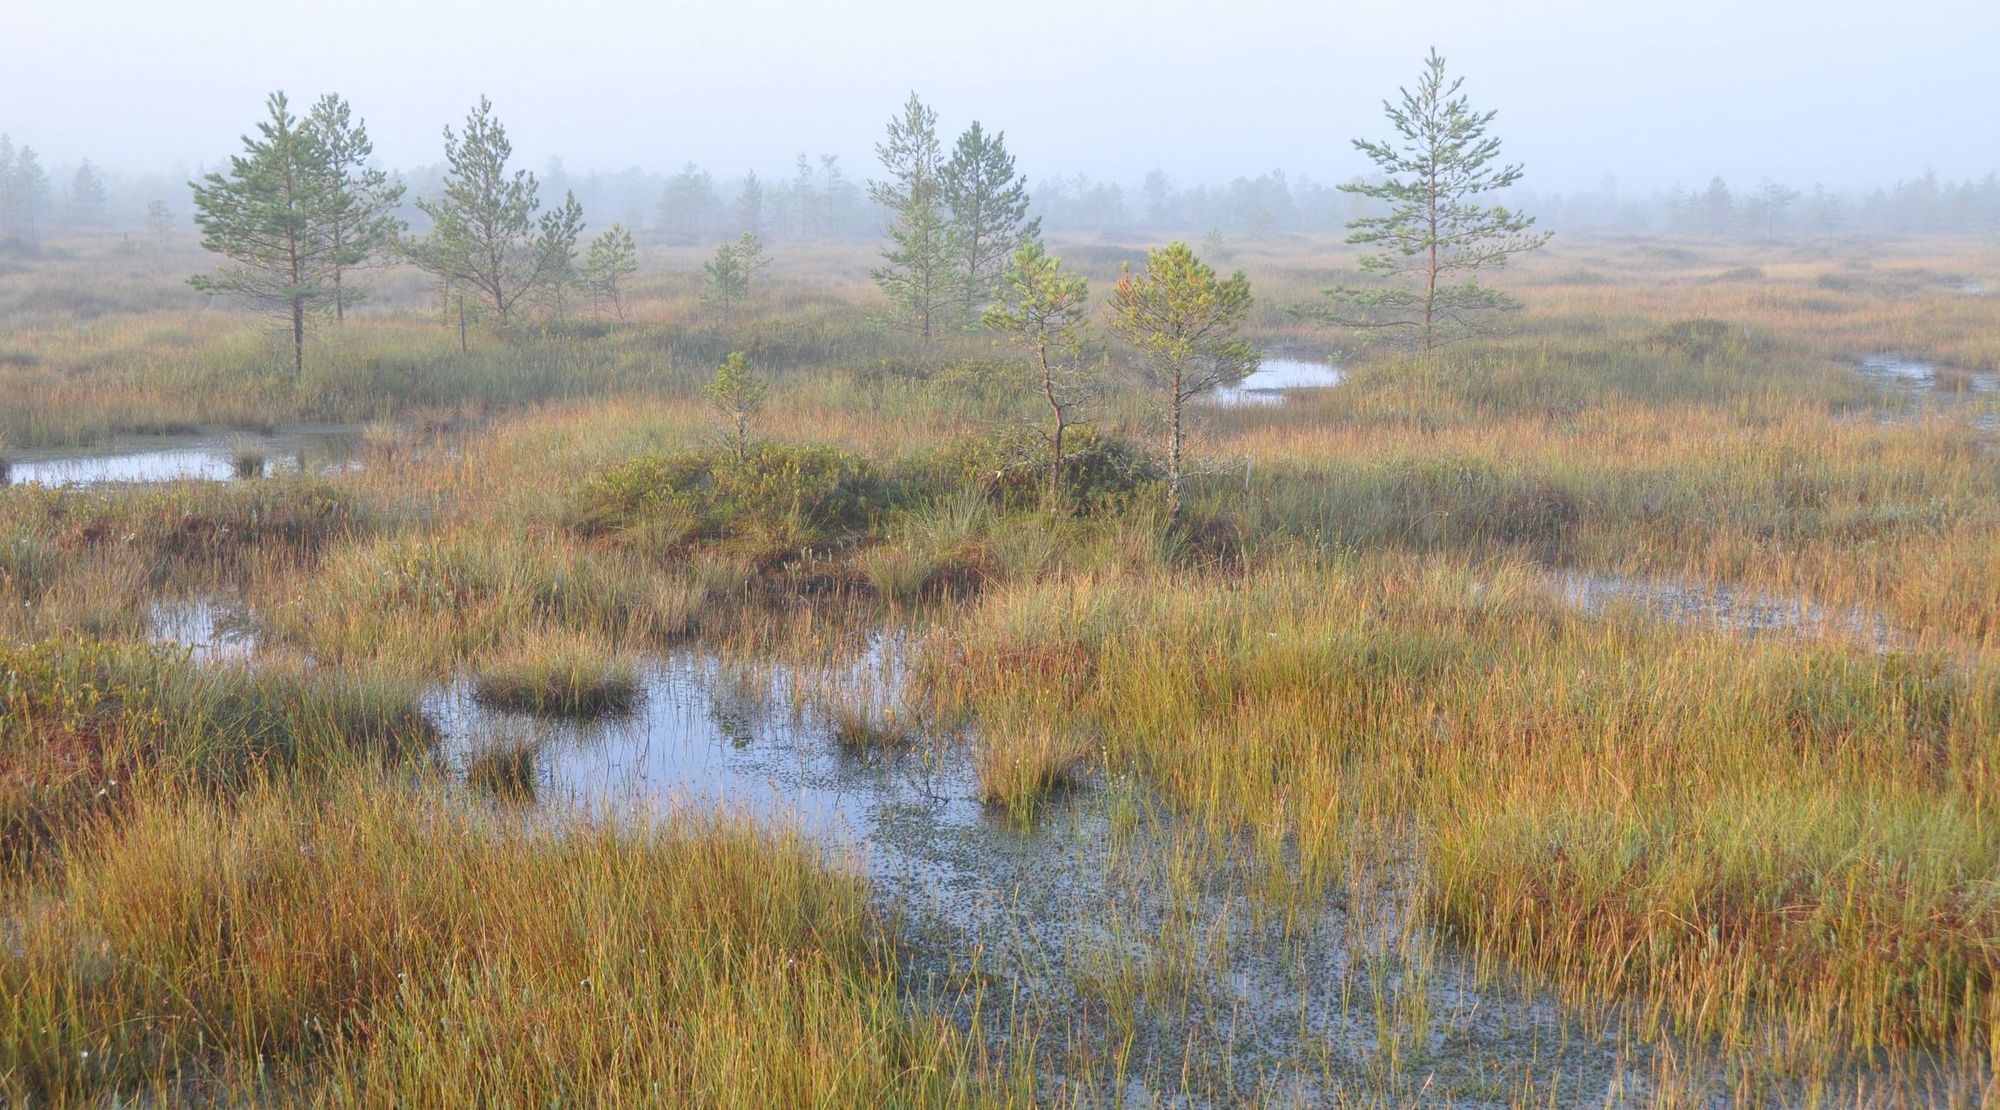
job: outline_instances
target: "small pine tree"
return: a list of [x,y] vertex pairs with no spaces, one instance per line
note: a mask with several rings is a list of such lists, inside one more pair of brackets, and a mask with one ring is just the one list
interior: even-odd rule
[[147,231],[155,250],[163,252],[171,243],[177,228],[177,219],[168,204],[162,199],[156,199],[149,202],[145,212],[145,220]]
[[463,133],[445,128],[446,179],[441,197],[417,200],[417,207],[434,222],[429,235],[406,250],[410,260],[456,294],[476,296],[494,319],[505,325],[524,300],[564,274],[554,272],[566,258],[573,267],[575,242],[582,220],[580,207],[570,195],[562,206],[540,215],[539,186],[532,172],[507,169],[512,150],[503,124],[493,115],[491,101],[483,96],[468,116]]
[[727,320],[733,319],[734,310],[748,294],[749,278],[735,243],[723,243],[704,267],[704,304]]
[[769,264],[766,249],[761,239],[751,231],[746,230],[739,235],[735,245],[736,253],[744,274],[746,299],[754,293],[761,280],[761,275]]
[[545,211],[538,221],[537,241],[539,249],[536,285],[537,298],[557,321],[566,319],[569,299],[583,282],[583,273],[577,262],[577,245],[583,225],[582,210],[574,195],[566,193],[563,204]]
[[626,320],[625,290],[628,280],[638,272],[636,245],[633,235],[620,224],[614,223],[608,230],[594,239],[589,248],[586,265],[586,284],[594,303],[599,298],[610,301],[619,320]]
[[1050,412],[1049,454],[1047,496],[1051,509],[1061,504],[1066,430],[1077,423],[1078,410],[1093,399],[1096,391],[1086,372],[1083,355],[1088,308],[1088,281],[1081,276],[1063,274],[1060,260],[1048,254],[1037,239],[1018,247],[1000,289],[999,302],[984,312],[985,327],[1004,334],[1027,351],[1036,364],[1038,392]]
[[743,352],[732,352],[719,367],[714,377],[704,390],[704,398],[710,406],[726,422],[725,435],[735,460],[739,465],[745,461],[748,453],[750,424],[763,409],[767,398],[767,386],[753,373]]
[[1248,281],[1241,269],[1223,280],[1182,241],[1149,252],[1146,272],[1136,275],[1126,266],[1106,310],[1111,330],[1137,351],[1142,378],[1165,394],[1168,440],[1169,515],[1180,515],[1187,402],[1220,386],[1239,381],[1260,362],[1256,347],[1238,336],[1253,301]]

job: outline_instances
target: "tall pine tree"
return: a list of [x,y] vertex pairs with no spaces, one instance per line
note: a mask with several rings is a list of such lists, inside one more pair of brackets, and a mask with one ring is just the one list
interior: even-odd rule
[[328,211],[335,250],[332,275],[335,321],[344,320],[344,309],[366,293],[346,279],[347,270],[365,266],[388,252],[404,225],[396,215],[405,187],[382,170],[368,165],[374,149],[363,120],[355,118],[347,101],[336,94],[327,94],[314,104],[307,121],[325,148],[334,197]]
[[418,200],[417,207],[433,221],[432,231],[407,251],[413,263],[437,277],[442,288],[473,295],[501,324],[509,321],[524,300],[554,278],[565,259],[573,265],[575,240],[581,225],[581,212],[572,195],[563,205],[537,218],[540,207],[537,182],[532,172],[507,169],[513,151],[502,123],[494,117],[490,100],[484,96],[468,116],[462,134],[445,128],[447,172],[442,197]]
[[1038,236],[1040,220],[1026,217],[1030,201],[1024,178],[1016,175],[1014,159],[1006,150],[1003,131],[989,135],[976,120],[958,139],[952,156],[941,170],[941,196],[950,215],[965,315],[974,319],[993,298],[1001,282],[1001,274],[1017,250]]
[[107,207],[107,195],[101,174],[87,158],[82,161],[71,181],[68,200],[68,218],[74,225],[86,227],[96,226],[103,223]]
[[889,178],[870,182],[869,195],[875,203],[889,210],[893,219],[887,233],[892,243],[882,255],[885,265],[872,271],[875,282],[894,302],[905,323],[928,343],[958,301],[957,239],[944,211],[941,176],[943,157],[936,131],[936,113],[913,92],[901,112],[889,122],[886,139],[875,148]]
[[244,153],[231,158],[228,173],[211,173],[191,186],[203,248],[223,256],[230,263],[213,275],[198,275],[190,280],[197,288],[242,296],[260,308],[283,314],[290,324],[294,374],[302,372],[307,318],[334,298],[332,277],[339,252],[332,235],[328,211],[336,202],[328,153],[317,131],[291,112],[285,94],[276,91],[267,98],[267,115],[254,136],[244,136]]
[[1433,350],[1442,335],[1473,330],[1489,313],[1519,308],[1514,298],[1478,284],[1479,273],[1504,266],[1510,256],[1541,247],[1550,235],[1531,231],[1534,219],[1503,206],[1482,204],[1482,196],[1515,185],[1522,176],[1522,166],[1497,163],[1501,142],[1486,132],[1496,113],[1475,113],[1460,91],[1464,78],[1448,78],[1443,57],[1432,49],[1415,90],[1402,89],[1398,103],[1384,102],[1384,113],[1398,137],[1382,141],[1356,140],[1353,145],[1375,163],[1382,177],[1377,181],[1343,185],[1341,189],[1387,206],[1387,211],[1350,220],[1348,242],[1376,249],[1360,258],[1362,268],[1390,283],[1377,288],[1328,290],[1333,306],[1316,314],[1345,326],[1398,330],[1418,336],[1423,351]]

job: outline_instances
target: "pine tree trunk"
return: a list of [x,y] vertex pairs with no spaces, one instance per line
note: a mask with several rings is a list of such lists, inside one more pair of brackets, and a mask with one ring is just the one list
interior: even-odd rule
[[1053,416],[1055,424],[1052,440],[1052,457],[1048,491],[1051,510],[1056,509],[1061,503],[1061,491],[1064,437],[1066,426],[1063,410],[1057,399],[1053,382],[1053,374],[1045,348],[1039,352],[1042,366],[1044,394]]
[[333,262],[333,281],[337,324],[344,324],[344,300],[343,277],[344,267],[339,257],[344,248],[344,236],[341,226],[336,222],[333,231],[335,256]]
[[1170,416],[1169,487],[1168,507],[1170,520],[1178,521],[1181,514],[1181,494],[1183,431],[1183,409],[1182,372],[1177,368],[1173,378],[1173,393]]

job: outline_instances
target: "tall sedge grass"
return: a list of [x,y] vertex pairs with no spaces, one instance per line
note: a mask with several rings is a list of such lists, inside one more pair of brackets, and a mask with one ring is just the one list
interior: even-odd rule
[[62,886],[21,889],[0,982],[0,1083],[9,1101],[322,1101],[382,1104],[613,1102],[710,1106],[968,1104],[1001,1101],[981,1080],[965,1038],[941,1021],[910,1012],[895,982],[895,956],[858,880],[828,871],[815,850],[795,839],[690,816],[644,831],[606,827],[534,832],[421,786],[360,771],[315,785],[264,783],[230,806],[176,791],[149,792],[122,826],[78,845]]
[[1988,881],[2000,858],[1992,805],[2000,775],[1990,740],[2000,728],[2000,683],[1992,664],[1791,639],[1742,640],[1616,614],[1590,619],[1566,611],[1548,588],[1521,572],[1399,556],[1270,566],[1236,582],[1196,576],[1024,583],[986,594],[921,670],[934,697],[991,714],[1037,712],[1100,732],[1110,767],[1140,770],[1198,816],[1294,844],[1303,882],[1329,881],[1356,839],[1406,845],[1428,879],[1427,908],[1472,944],[1600,1000],[1637,991],[1673,1023],[1746,1044],[1775,1026],[1796,1044],[1873,1051],[1927,1045],[1983,1052],[2000,1016],[2000,902]]
[[88,642],[49,641],[27,646],[0,646],[0,860],[35,871],[55,863],[70,837],[99,819],[117,819],[135,788],[172,784],[227,793],[261,774],[288,768],[310,773],[332,764],[370,758],[393,762],[426,752],[435,735],[410,686],[383,678],[308,671],[277,664],[260,672],[192,666],[180,652]]

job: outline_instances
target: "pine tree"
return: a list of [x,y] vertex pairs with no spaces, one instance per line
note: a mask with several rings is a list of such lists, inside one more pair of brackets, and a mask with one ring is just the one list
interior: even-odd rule
[[163,199],[156,198],[148,204],[145,214],[146,227],[155,249],[163,251],[171,242],[177,228],[176,218],[171,209]]
[[736,243],[723,243],[704,266],[704,303],[723,317],[725,321],[732,319],[735,308],[749,295],[751,275]]
[[1029,353],[1036,363],[1038,391],[1050,412],[1048,502],[1052,509],[1061,503],[1066,430],[1077,423],[1077,411],[1094,398],[1095,390],[1085,371],[1083,354],[1088,307],[1088,281],[1081,276],[1063,274],[1060,260],[1048,254],[1038,240],[1031,240],[1018,248],[1004,277],[998,303],[984,312],[985,327],[1005,334]]
[[107,207],[107,193],[100,174],[89,160],[85,159],[80,164],[69,186],[68,213],[71,222],[85,228],[103,223]]
[[16,161],[16,151],[9,134],[0,133],[0,237],[12,233],[13,199],[14,191],[13,173]]
[[1401,89],[1400,103],[1383,102],[1384,113],[1399,138],[1378,142],[1356,139],[1353,145],[1377,165],[1382,180],[1342,185],[1343,190],[1388,206],[1386,214],[1361,216],[1349,222],[1348,242],[1378,249],[1359,260],[1364,270],[1392,283],[1414,278],[1418,286],[1328,290],[1336,308],[1320,315],[1347,326],[1415,330],[1425,351],[1432,350],[1443,327],[1469,331],[1487,313],[1519,308],[1517,300],[1478,284],[1479,272],[1503,266],[1511,255],[1540,248],[1550,235],[1531,231],[1534,219],[1501,206],[1480,204],[1481,196],[1517,184],[1523,173],[1520,165],[1495,165],[1501,143],[1485,133],[1496,113],[1475,113],[1459,91],[1464,78],[1447,78],[1444,59],[1432,49],[1415,90]]
[[821,202],[815,180],[813,168],[805,153],[801,152],[796,158],[792,191],[794,202],[796,206],[797,230],[800,238],[812,238],[822,229]]
[[712,177],[690,161],[665,185],[660,204],[661,227],[667,242],[679,245],[695,244],[720,223],[721,202],[716,194]]
[[267,119],[259,123],[257,136],[244,136],[244,154],[231,157],[228,174],[211,173],[191,187],[204,249],[221,255],[232,264],[213,275],[198,275],[190,280],[199,289],[240,295],[261,308],[284,314],[290,322],[294,373],[302,372],[307,317],[333,300],[332,272],[338,254],[327,213],[335,198],[327,152],[316,131],[291,112],[285,94],[274,91],[267,100]]
[[1714,176],[1699,200],[1703,230],[1709,234],[1719,236],[1727,234],[1735,221],[1735,202],[1731,191],[1721,176]]
[[346,271],[365,266],[388,252],[405,226],[396,214],[404,193],[404,186],[382,170],[367,164],[374,151],[363,120],[354,119],[349,104],[337,94],[327,94],[315,103],[307,121],[325,147],[336,200],[328,208],[335,251],[333,267],[333,305],[337,322],[344,320],[344,308],[362,298],[366,292],[346,281]]
[[49,213],[49,181],[33,146],[22,145],[4,162],[0,164],[0,208],[0,230],[31,236],[38,231]]
[[[446,176],[443,195],[435,200],[420,199],[416,206],[434,222],[431,232],[407,251],[412,262],[431,274],[456,295],[475,295],[501,324],[509,321],[522,302],[553,278],[549,268],[566,256],[573,261],[575,238],[581,224],[581,213],[572,194],[562,206],[540,216],[539,187],[533,174],[525,170],[507,171],[512,152],[503,124],[493,116],[491,101],[484,97],[468,116],[462,135],[445,128]],[[570,253],[561,251],[565,235]]]
[[539,249],[536,292],[539,300],[558,321],[566,319],[569,299],[582,283],[583,275],[577,263],[577,246],[583,226],[582,209],[572,193],[566,193],[564,203],[542,213],[538,223],[537,241]]
[[753,292],[761,280],[760,276],[769,264],[766,249],[761,239],[751,231],[746,230],[739,235],[735,248],[746,278],[745,289],[746,296]]
[[746,233],[761,234],[764,230],[765,206],[765,190],[756,173],[752,171],[746,174],[736,204],[736,222]]
[[1014,159],[1006,150],[1003,133],[987,134],[976,120],[958,139],[952,156],[941,170],[941,190],[945,206],[950,213],[965,314],[972,319],[990,302],[999,285],[1001,274],[1016,251],[1039,234],[1039,220],[1026,217],[1030,202],[1025,179],[1016,175]]
[[767,386],[753,374],[743,352],[732,352],[719,367],[713,379],[704,389],[704,398],[713,410],[726,421],[726,436],[736,462],[740,465],[747,459],[749,440],[749,426],[754,417],[763,410],[767,395]]
[[870,184],[870,199],[894,214],[888,233],[892,246],[881,255],[887,265],[873,270],[871,276],[896,305],[906,323],[928,343],[957,299],[959,283],[957,269],[958,243],[944,212],[941,180],[942,152],[936,133],[936,115],[913,91],[900,114],[889,122],[886,140],[877,146],[878,156],[890,177]]
[[1174,193],[1171,180],[1163,170],[1156,168],[1146,174],[1142,187],[1147,199],[1147,221],[1156,228],[1163,227],[1169,222]]
[[1236,383],[1257,366],[1260,357],[1255,347],[1238,336],[1253,301],[1248,281],[1241,269],[1223,280],[1184,243],[1177,241],[1149,252],[1146,272],[1136,275],[1126,266],[1106,310],[1111,330],[1137,351],[1141,377],[1165,394],[1168,435],[1169,515],[1180,515],[1187,402],[1224,384]]
[[620,224],[614,223],[608,230],[593,240],[588,251],[585,274],[586,285],[594,301],[599,298],[609,299],[620,322],[626,319],[624,290],[627,282],[638,270],[636,247],[633,235]]
[[855,214],[858,205],[855,191],[846,180],[839,166],[837,155],[823,154],[820,158],[820,175],[823,180],[819,206],[823,221],[822,232],[830,237],[856,228],[861,217]]

